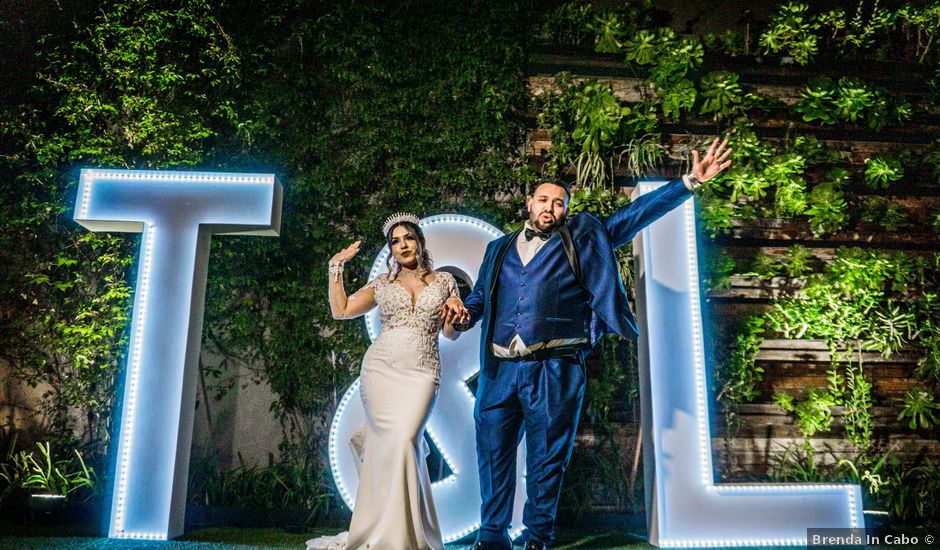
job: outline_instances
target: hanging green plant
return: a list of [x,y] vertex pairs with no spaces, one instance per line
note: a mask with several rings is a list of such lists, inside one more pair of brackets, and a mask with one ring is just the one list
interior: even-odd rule
[[552,143],[547,170],[548,174],[557,174],[562,167],[572,162],[577,155],[577,145],[572,138],[572,134],[575,124],[575,116],[579,84],[574,81],[570,73],[562,72],[555,75],[555,84],[558,92],[547,92],[535,98],[535,106],[538,110],[537,123],[539,127],[548,129],[551,135]]
[[904,169],[899,159],[888,157],[865,158],[865,181],[868,187],[875,189],[887,189],[893,183],[900,180],[904,177]]
[[767,163],[773,158],[776,153],[775,149],[757,135],[753,128],[753,123],[739,120],[735,124],[733,131],[729,138],[729,147],[734,150],[734,166],[749,166],[755,170],[762,170]]
[[774,212],[777,217],[785,219],[794,217],[803,214],[807,204],[807,197],[805,187],[805,182],[800,180],[794,180],[778,184],[774,196]]
[[923,63],[931,52],[936,52],[937,44],[936,39],[940,30],[940,2],[934,1],[928,4],[920,6],[908,4],[903,5],[898,11],[898,16],[909,43],[915,45],[913,54],[918,63]]
[[672,29],[665,27],[655,31],[643,30],[637,32],[624,46],[627,63],[635,63],[641,66],[651,65],[647,79],[660,99],[670,97],[668,111],[678,113],[679,108],[691,108],[690,98],[694,93],[694,85],[687,77],[689,72],[700,66],[703,60],[704,50],[702,44],[693,36],[677,36]]
[[[920,327],[919,342],[924,352],[918,363],[916,373],[918,377],[929,380],[936,384],[940,382],[940,299],[936,293],[930,292],[925,292],[916,303],[916,309]],[[940,251],[934,255],[934,273],[940,272]]]
[[815,77],[810,79],[806,88],[801,92],[802,100],[794,106],[794,110],[801,115],[804,121],[809,122],[818,121],[824,124],[835,124],[838,120],[833,113],[833,109],[836,91],[831,79],[827,77]]
[[872,411],[872,385],[864,375],[863,364],[850,362],[845,369],[844,386],[842,401],[844,408],[844,424],[847,438],[855,447],[857,452],[863,455],[869,452],[872,445],[873,432]]
[[648,65],[660,54],[660,40],[654,31],[646,29],[642,29],[636,33],[622,45],[627,61],[641,65]]
[[877,0],[869,10],[864,1],[860,1],[853,15],[850,19],[844,9],[838,8],[820,14],[817,20],[822,30],[822,34],[827,37],[830,43],[834,43],[841,55],[849,55],[875,48],[880,42],[885,45],[889,45],[890,34],[894,29],[899,12],[878,5]]
[[803,120],[809,122],[817,121],[825,125],[829,125],[846,122],[865,123],[872,129],[879,130],[889,126],[895,126],[910,120],[914,114],[914,107],[904,99],[893,95],[883,87],[873,86],[858,78],[842,77],[836,84],[829,77],[814,77],[809,80],[807,87],[801,93],[802,99],[794,105],[793,110],[802,116]]
[[621,120],[632,112],[628,106],[622,106],[609,85],[595,81],[586,82],[581,88],[575,107],[575,127],[571,137],[580,145],[580,151],[576,160],[577,184],[590,187],[603,185],[609,176],[605,169],[605,158],[611,154],[615,136],[619,133]]
[[733,257],[723,250],[715,247],[706,248],[704,278],[704,285],[707,290],[717,290],[726,289],[731,287],[731,275],[737,272],[737,263]]
[[887,201],[880,223],[883,228],[889,231],[899,231],[901,228],[910,226],[911,212],[906,206],[898,202],[892,201]]
[[886,268],[887,275],[886,279],[892,292],[904,295],[908,295],[912,290],[924,287],[928,280],[927,272],[930,268],[927,259],[922,256],[913,256],[901,251],[885,254]]
[[806,392],[805,399],[798,404],[790,393],[778,392],[773,397],[774,403],[781,407],[784,411],[794,413],[797,418],[797,425],[804,437],[806,445],[811,449],[810,439],[819,432],[826,432],[831,429],[833,418],[831,408],[837,404],[830,394],[825,390],[817,388],[809,388]]
[[[799,134],[784,144],[786,153],[792,156],[801,156],[804,160],[804,165],[815,164],[834,164],[838,165],[845,162],[838,151],[825,142],[811,135]],[[840,169],[844,170],[843,166],[835,166],[832,170]],[[831,173],[828,177],[828,181],[834,181]]]
[[734,410],[739,404],[753,401],[759,394],[758,384],[763,380],[764,369],[756,364],[756,360],[763,340],[764,328],[764,320],[759,316],[750,316],[736,329],[734,342],[727,357],[723,358],[718,362],[717,371],[717,376],[720,387],[717,397],[724,410]]
[[840,188],[850,182],[852,176],[846,167],[838,166],[831,169],[826,175],[826,181],[830,182],[834,185]]
[[750,269],[743,275],[751,275],[756,276],[762,279],[769,280],[782,274],[782,267],[781,262],[774,256],[760,251],[755,254],[750,263]]
[[726,171],[721,181],[726,188],[730,191],[730,202],[735,203],[741,200],[756,202],[761,200],[766,195],[768,190],[771,186],[771,182],[762,174],[753,172],[748,170],[744,167],[732,167],[730,170]]
[[612,214],[619,208],[629,202],[628,197],[623,193],[611,190],[605,187],[597,188],[585,188],[575,189],[572,193],[569,203],[570,214],[573,215],[583,212],[589,212],[601,216],[608,216]]
[[733,205],[724,198],[706,192],[703,196],[699,218],[701,221],[703,228],[710,237],[714,238],[720,234],[727,233],[733,228],[733,219],[736,213]]
[[770,94],[756,92],[754,91],[745,91],[740,106],[741,113],[749,117],[754,117],[759,118],[763,116],[772,115],[786,112],[788,108],[785,102],[781,99]]
[[647,134],[630,140],[623,148],[617,160],[619,165],[623,167],[626,177],[639,177],[656,172],[661,161],[666,155],[668,151],[667,147],[662,144],[660,134]]
[[666,87],[657,88],[657,92],[660,100],[660,105],[664,118],[672,120],[678,120],[683,113],[691,110],[695,104],[698,94],[694,84],[691,80],[683,78]]
[[781,6],[771,17],[768,27],[761,35],[758,41],[764,53],[785,53],[793,58],[799,64],[804,65],[808,63],[818,50],[818,38],[815,33],[819,28],[819,24],[809,12],[806,4],[795,2],[790,2]]
[[902,228],[907,226],[911,217],[908,209],[901,204],[885,197],[877,196],[868,196],[861,199],[859,217],[861,221],[868,223],[876,223],[887,231],[897,231]]
[[815,270],[815,259],[810,248],[800,244],[796,244],[788,248],[783,263],[786,276],[795,278],[804,277]]
[[809,206],[805,213],[809,216],[810,228],[814,235],[821,236],[833,233],[842,229],[848,224],[849,218],[846,211],[847,205],[844,194],[835,183],[823,183],[816,186],[808,193],[807,201]]
[[803,175],[805,170],[806,160],[803,156],[795,153],[786,153],[766,165],[763,171],[763,177],[777,188],[774,196],[774,211],[777,216],[783,218],[788,218],[803,214],[807,204],[806,189],[806,183]]
[[594,81],[585,84],[582,88],[576,105],[575,120],[576,125],[572,134],[573,139],[580,144],[582,153],[598,154],[603,150],[609,147],[619,129],[622,118],[630,113],[630,107],[621,106],[617,98],[613,93],[609,85]]
[[867,116],[867,123],[869,127],[874,130],[880,130],[887,127],[896,126],[900,125],[910,120],[914,117],[915,111],[914,107],[911,103],[904,99],[896,96],[890,96],[885,89],[876,89],[876,93],[871,107],[869,108]]
[[662,67],[668,65],[676,68],[672,72],[684,74],[701,66],[704,58],[704,48],[697,37],[686,35],[678,37],[669,29],[661,29],[660,33],[661,45],[661,56],[656,65]]
[[854,122],[862,118],[867,109],[874,105],[875,95],[862,80],[854,78],[844,77],[838,81],[837,93],[833,101],[836,119],[846,121]]
[[912,341],[918,330],[916,317],[910,308],[890,299],[883,306],[873,310],[872,326],[876,330],[871,330],[864,344],[867,348],[881,352],[884,357],[888,358]]
[[595,37],[594,48],[596,52],[607,53],[619,53],[623,45],[623,41],[627,35],[627,31],[617,14],[613,12],[607,12],[595,16],[593,21],[588,24],[588,28],[594,33]]
[[699,114],[713,114],[717,120],[734,114],[739,108],[743,98],[743,91],[739,83],[739,75],[731,72],[712,72],[703,77],[701,83],[701,94],[703,102],[699,110]]
[[539,26],[539,36],[559,45],[585,45],[591,37],[591,25],[594,17],[590,3],[566,2],[545,14]]
[[782,5],[772,16],[768,26],[758,40],[764,53],[782,53],[793,57],[796,62],[804,65],[811,61],[819,49],[822,39],[824,48],[844,57],[869,54],[879,59],[898,57],[918,63],[927,63],[936,49],[935,38],[940,28],[940,2],[931,2],[925,5],[903,4],[898,8],[884,7],[876,0],[872,3],[860,1],[851,17],[841,6],[815,16],[810,13],[808,5],[794,2]]
[[707,33],[702,36],[702,42],[705,48],[712,51],[720,52],[727,55],[736,56],[745,53],[745,36],[740,32],[732,30],[726,30],[720,33]]
[[940,183],[940,138],[933,145],[930,151],[923,156],[922,161],[925,166],[929,169],[931,175],[934,179],[934,183]]
[[909,389],[905,394],[903,400],[903,407],[897,418],[899,420],[908,420],[908,427],[912,429],[930,429],[938,423],[938,419],[936,414],[940,409],[940,403],[936,403],[932,394],[924,389]]
[[631,107],[622,104],[613,92],[609,83],[591,79],[576,83],[569,73],[559,73],[556,77],[557,92],[541,94],[536,103],[539,113],[537,119],[539,126],[551,130],[553,144],[547,168],[547,173],[557,173],[569,165],[576,169],[576,178],[578,186],[597,187],[610,182],[614,171],[618,166],[625,168],[627,177],[637,177],[655,170],[667,151],[661,142],[661,135],[655,132],[658,122],[655,105],[651,102],[644,102]]

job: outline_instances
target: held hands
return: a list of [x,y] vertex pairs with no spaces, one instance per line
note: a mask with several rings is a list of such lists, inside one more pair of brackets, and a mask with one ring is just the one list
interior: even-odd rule
[[445,325],[464,325],[469,322],[469,312],[459,298],[452,296],[441,306],[440,311],[442,319]]
[[719,145],[719,138],[716,137],[707,151],[704,157],[700,159],[698,151],[693,148],[692,155],[693,153],[692,175],[700,182],[705,182],[712,178],[727,168],[733,163],[730,155],[733,149],[727,148],[728,140],[727,136]]

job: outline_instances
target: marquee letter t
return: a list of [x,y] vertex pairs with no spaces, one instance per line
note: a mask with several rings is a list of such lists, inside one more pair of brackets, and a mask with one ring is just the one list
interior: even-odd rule
[[74,220],[91,231],[142,232],[141,245],[124,387],[124,397],[117,450],[109,536],[121,538],[167,539],[183,533],[189,460],[194,418],[196,383],[200,350],[210,241],[212,233],[279,235],[282,188],[273,174],[241,174],[91,169],[81,173]]

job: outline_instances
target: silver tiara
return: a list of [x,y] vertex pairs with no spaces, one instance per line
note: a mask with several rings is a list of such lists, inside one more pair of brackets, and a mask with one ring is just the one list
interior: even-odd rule
[[383,228],[383,235],[388,235],[388,233],[393,226],[401,222],[409,222],[418,225],[419,223],[419,218],[413,214],[400,212],[394,214],[386,219]]

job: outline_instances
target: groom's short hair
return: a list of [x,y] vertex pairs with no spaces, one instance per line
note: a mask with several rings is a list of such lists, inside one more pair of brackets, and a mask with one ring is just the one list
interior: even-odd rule
[[560,179],[556,178],[541,178],[533,189],[530,195],[534,194],[535,190],[540,186],[547,183],[555,185],[563,188],[566,194],[566,199],[570,200],[571,194],[570,187],[568,183]]

